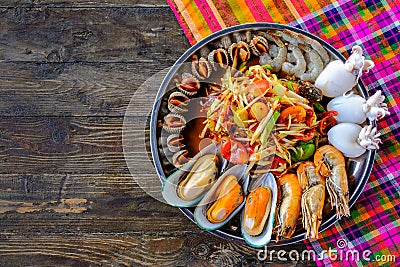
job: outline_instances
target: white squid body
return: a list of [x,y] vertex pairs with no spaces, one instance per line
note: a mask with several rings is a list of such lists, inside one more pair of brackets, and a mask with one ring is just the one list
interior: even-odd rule
[[341,95],[347,92],[352,89],[352,87],[356,85],[358,79],[362,74],[363,72],[368,73],[370,69],[374,67],[374,63],[370,60],[365,60],[365,58],[362,54],[363,52],[361,47],[357,45],[352,47],[352,52],[350,56],[345,63],[344,63],[339,60],[335,60],[328,64],[318,77],[315,82],[315,86],[321,90],[323,95],[329,97],[336,97]]
[[331,144],[339,150],[347,157],[354,158],[359,156],[363,154],[366,150],[366,148],[362,147],[358,142],[359,135],[362,129],[362,126],[352,123],[339,123],[330,129],[328,133],[328,139]]
[[338,115],[334,117],[339,123],[344,122],[349,122],[354,123],[361,124],[365,121],[367,117],[365,111],[363,110],[363,106],[366,101],[367,100],[359,95],[353,94],[349,96],[339,96],[333,99],[328,103],[327,108],[329,111],[334,110],[338,112]]
[[345,64],[339,60],[331,61],[320,74],[317,78],[315,82],[315,86],[320,89],[323,95],[329,97],[336,97],[341,95],[352,89],[356,82],[356,78],[358,77],[354,75],[345,68]]

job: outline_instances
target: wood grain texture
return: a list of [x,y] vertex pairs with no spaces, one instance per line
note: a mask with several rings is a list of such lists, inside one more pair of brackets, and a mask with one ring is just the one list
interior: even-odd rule
[[35,7],[44,5],[48,6],[57,7],[92,7],[96,8],[109,7],[119,7],[123,6],[128,7],[146,7],[163,6],[167,6],[166,1],[160,0],[98,0],[94,1],[88,0],[3,0],[0,5],[0,7],[16,7],[14,6],[23,7]]
[[106,8],[56,8],[44,6],[33,8],[6,8],[0,9],[0,60],[7,61],[62,62],[130,62],[145,61],[152,62],[172,58],[177,59],[181,54],[183,46],[188,47],[188,43],[178,23],[169,23],[176,19],[168,7],[150,7],[134,8],[128,7]]
[[[9,262],[13,260],[19,261],[17,257],[29,257],[33,266],[43,266],[43,260],[48,264],[75,266],[91,266],[95,265],[112,266],[263,266],[267,265],[276,266],[311,266],[306,263],[299,261],[278,261],[276,255],[263,261],[258,260],[256,256],[259,250],[227,242],[214,237],[209,234],[202,233],[189,232],[165,235],[161,234],[156,235],[152,234],[133,235],[127,234],[115,236],[104,234],[88,234],[84,237],[74,236],[68,236],[62,239],[45,235],[28,238],[12,234],[3,236],[0,248],[2,266],[10,266]],[[296,249],[302,249],[303,245],[296,245]],[[286,255],[289,250],[285,249]]]
[[[0,62],[0,116],[108,116],[123,116],[131,99],[144,82],[152,76],[168,68],[173,64],[172,60],[161,61],[126,63],[84,63],[80,64],[60,63],[44,64],[40,63]],[[154,101],[156,90],[152,89],[143,94],[143,90],[135,96],[136,104],[131,111],[139,115],[146,116]],[[157,76],[160,81],[165,71],[161,73],[161,77]]]
[[[122,149],[122,117],[26,117],[22,118],[0,117],[0,161],[2,165],[0,173],[27,173],[36,174],[45,172],[50,173],[120,173],[124,174],[128,173]],[[140,162],[148,162],[145,145],[138,142],[133,144],[137,149],[135,153],[128,156]],[[133,141],[145,135],[142,128],[132,128],[128,134]],[[138,126],[148,119],[143,117],[135,117]],[[148,166],[143,166],[143,173],[147,172]]]
[[[177,209],[157,201],[144,192],[154,190],[139,181],[157,177],[148,157],[147,129],[148,115],[157,87],[147,94],[139,94],[142,84],[152,75],[169,66],[188,48],[189,44],[174,16],[163,0],[103,0],[97,1],[75,0],[5,0],[0,2],[0,266],[266,266],[315,266],[314,261],[278,260],[276,254],[263,262],[256,258],[258,250],[219,239],[201,230]],[[125,161],[122,145],[124,114],[134,93],[136,105],[130,106],[130,128],[123,133],[130,152],[128,158],[136,162],[135,168],[129,170]],[[286,251],[295,250],[300,252],[305,249],[304,243],[284,247]]]

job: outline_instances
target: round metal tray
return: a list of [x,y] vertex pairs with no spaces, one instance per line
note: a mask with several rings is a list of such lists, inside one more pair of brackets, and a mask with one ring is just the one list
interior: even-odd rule
[[[324,48],[338,59],[345,61],[345,58],[333,47],[321,39],[303,30],[286,25],[270,23],[251,23],[231,27],[216,32],[200,41],[189,49],[179,58],[166,75],[159,89],[152,111],[150,125],[150,142],[152,155],[156,170],[161,182],[165,181],[166,177],[163,166],[159,149],[157,124],[159,116],[161,101],[156,101],[162,98],[166,90],[172,79],[177,73],[181,64],[185,62],[198,50],[209,43],[226,35],[247,30],[280,30],[287,29],[307,36],[321,43]],[[375,155],[375,151],[368,151],[357,159],[351,159],[348,163],[347,172],[349,177],[354,178],[354,186],[350,190],[350,197],[349,206],[352,207],[362,192],[370,175]],[[221,228],[221,229],[209,232],[214,235],[241,244],[246,244],[240,233],[233,232],[228,229]],[[270,247],[286,245],[301,241],[305,239],[305,231],[303,230],[300,232],[296,232],[293,237],[275,242],[272,239],[268,246]],[[332,211],[328,218],[324,218],[319,231],[321,232],[332,226],[338,219]],[[194,223],[193,213],[190,208],[181,208],[181,211]],[[359,93],[364,97],[369,96],[365,87],[360,80],[358,86]]]

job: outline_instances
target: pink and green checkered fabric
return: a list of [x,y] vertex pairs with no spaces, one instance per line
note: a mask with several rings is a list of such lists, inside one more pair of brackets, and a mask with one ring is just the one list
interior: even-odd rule
[[[308,31],[324,39],[347,57],[353,45],[357,44],[363,47],[364,54],[375,62],[375,66],[371,72],[362,76],[362,81],[367,85],[370,95],[380,89],[385,97],[391,115],[378,122],[378,128],[382,135],[382,143],[376,157],[371,176],[361,196],[351,210],[351,216],[343,219],[321,234],[321,238],[314,242],[304,241],[307,247],[314,250],[319,255],[326,255],[316,260],[317,266],[399,266],[400,260],[400,207],[399,203],[400,189],[400,131],[400,2],[379,0],[359,1],[346,1],[328,2],[323,0],[317,5],[311,5],[312,1],[308,2],[299,0],[289,1],[262,0],[244,1],[242,5],[237,1],[229,0],[207,1],[207,6],[198,7],[198,1],[189,1],[174,0],[168,2],[192,43],[199,41],[193,33],[197,30],[197,35],[218,30],[221,26],[229,26],[242,23],[245,18],[250,18],[250,22],[257,21],[285,23]],[[360,252],[360,261],[350,256],[348,261],[340,260],[339,253],[356,250]],[[200,30],[195,28],[200,16],[206,18],[214,15],[214,20],[205,19]],[[330,249],[338,249],[338,254],[329,256],[324,252]],[[279,5],[283,3],[287,6],[286,12],[277,11]],[[337,242],[341,239],[346,240],[346,246],[341,249]],[[362,259],[361,252],[368,251],[372,252],[367,254],[369,260]],[[260,10],[269,14],[257,15],[255,11],[252,16],[252,10]],[[243,4],[249,9],[249,14],[245,14]],[[240,18],[235,9],[241,9]],[[197,12],[189,12],[197,7],[199,8]],[[395,255],[395,260],[386,256]],[[276,12],[282,17],[277,19]],[[320,3],[327,3],[323,7]],[[380,260],[386,257],[386,261]]]

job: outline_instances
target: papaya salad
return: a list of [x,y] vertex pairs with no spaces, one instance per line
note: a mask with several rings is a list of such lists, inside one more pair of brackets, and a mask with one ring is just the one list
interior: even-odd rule
[[320,91],[309,82],[300,80],[293,76],[279,77],[279,73],[273,73],[270,65],[255,65],[249,67],[246,72],[235,72],[228,68],[221,80],[220,86],[210,84],[208,99],[203,104],[203,110],[206,114],[206,118],[203,123],[204,127],[199,138],[209,138],[217,142],[222,142],[221,149],[223,157],[234,164],[248,164],[248,170],[252,170],[252,174],[260,174],[269,172],[280,175],[297,166],[301,161],[305,161],[313,156],[319,143],[325,139],[328,131],[336,122],[333,116],[337,115],[336,111],[326,112],[320,101],[322,97]]

